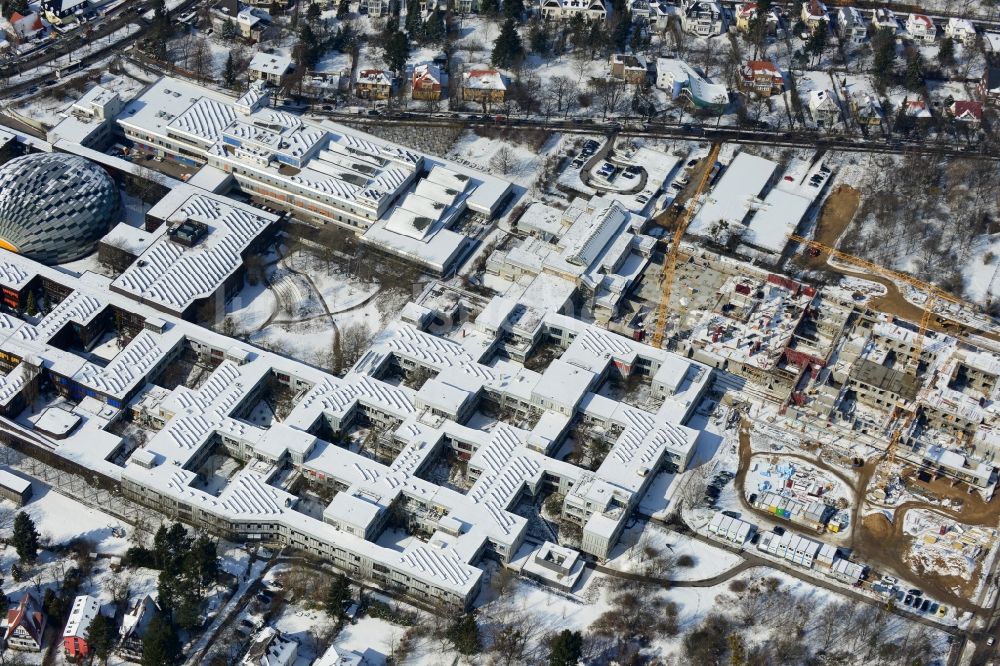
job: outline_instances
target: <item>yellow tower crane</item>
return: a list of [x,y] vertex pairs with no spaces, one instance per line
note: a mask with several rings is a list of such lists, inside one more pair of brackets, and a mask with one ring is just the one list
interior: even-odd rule
[[673,238],[665,260],[661,280],[662,295],[658,306],[655,327],[651,342],[652,346],[659,348],[663,342],[675,269],[680,243],[693,217],[697,211],[697,201],[707,186],[713,172],[713,168],[721,149],[721,144],[715,143],[712,147],[703,167],[701,176],[694,190],[689,198],[690,203],[683,215],[677,222]]

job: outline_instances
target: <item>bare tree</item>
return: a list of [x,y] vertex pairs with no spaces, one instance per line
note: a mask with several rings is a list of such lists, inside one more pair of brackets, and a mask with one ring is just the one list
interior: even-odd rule
[[503,145],[493,156],[490,161],[490,168],[494,171],[498,172],[504,175],[509,175],[515,170],[517,163],[516,155],[510,147]]
[[213,63],[211,49],[206,38],[203,36],[196,38],[192,47],[189,68],[199,81],[204,81],[212,78],[212,69]]
[[340,338],[343,358],[346,363],[352,364],[360,358],[362,354],[371,344],[374,338],[374,334],[370,326],[364,322],[356,322],[346,327],[342,332]]

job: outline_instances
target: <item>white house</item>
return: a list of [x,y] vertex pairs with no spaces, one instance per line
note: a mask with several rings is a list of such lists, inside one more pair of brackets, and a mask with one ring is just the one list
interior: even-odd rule
[[907,16],[906,29],[908,34],[912,39],[926,43],[933,43],[936,38],[936,26],[928,15],[912,13]]
[[857,9],[853,7],[841,7],[838,11],[838,32],[839,36],[843,42],[857,46],[861,44],[865,41],[867,34],[867,27],[862,13]]
[[895,15],[891,10],[884,8],[873,9],[872,23],[872,28],[876,30],[883,29],[891,29],[894,33],[899,31],[900,25]]
[[242,666],[289,666],[295,662],[297,658],[298,643],[290,638],[285,637],[278,631],[272,627],[266,627],[256,638],[242,662]]
[[686,32],[705,37],[720,35],[725,29],[724,17],[720,5],[713,0],[683,0],[680,7],[682,28]]
[[582,16],[585,22],[604,21],[608,15],[608,10],[603,0],[544,0],[539,8],[544,19],[564,21],[573,19],[577,15]]
[[967,19],[954,17],[949,19],[945,27],[945,34],[954,40],[966,44],[974,43],[977,32],[972,22]]
[[826,7],[820,0],[810,0],[802,4],[801,19],[811,31],[821,27],[825,28],[830,21],[830,17]]
[[808,103],[811,115],[819,127],[831,127],[840,122],[841,116],[841,109],[834,94],[828,89],[822,90],[814,90],[809,93]]
[[295,68],[292,59],[288,56],[257,52],[253,57],[248,67],[248,72],[251,79],[256,80],[262,80],[276,86],[282,85],[286,76]]

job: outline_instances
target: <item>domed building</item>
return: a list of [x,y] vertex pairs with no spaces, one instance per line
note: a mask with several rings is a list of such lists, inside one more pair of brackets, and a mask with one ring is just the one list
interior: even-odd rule
[[93,252],[99,240],[120,217],[122,209],[117,185],[102,168],[79,156],[57,153],[35,153],[16,158],[0,167],[0,247],[49,265],[73,261]]

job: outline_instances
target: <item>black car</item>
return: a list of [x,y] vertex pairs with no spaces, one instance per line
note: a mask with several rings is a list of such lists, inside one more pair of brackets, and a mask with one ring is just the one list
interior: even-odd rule
[[774,527],[773,531],[776,535],[780,536],[784,535],[785,531],[785,528],[781,526],[777,526],[775,527]]
[[923,612],[927,612],[930,607],[931,602],[930,601],[930,600],[925,598],[921,604],[920,605],[920,611]]
[[922,596],[923,594],[922,590],[916,589],[910,589],[909,591],[908,589],[908,594],[915,596]]
[[907,594],[904,600],[904,603],[908,606],[912,606],[914,599],[914,598],[911,594]]

